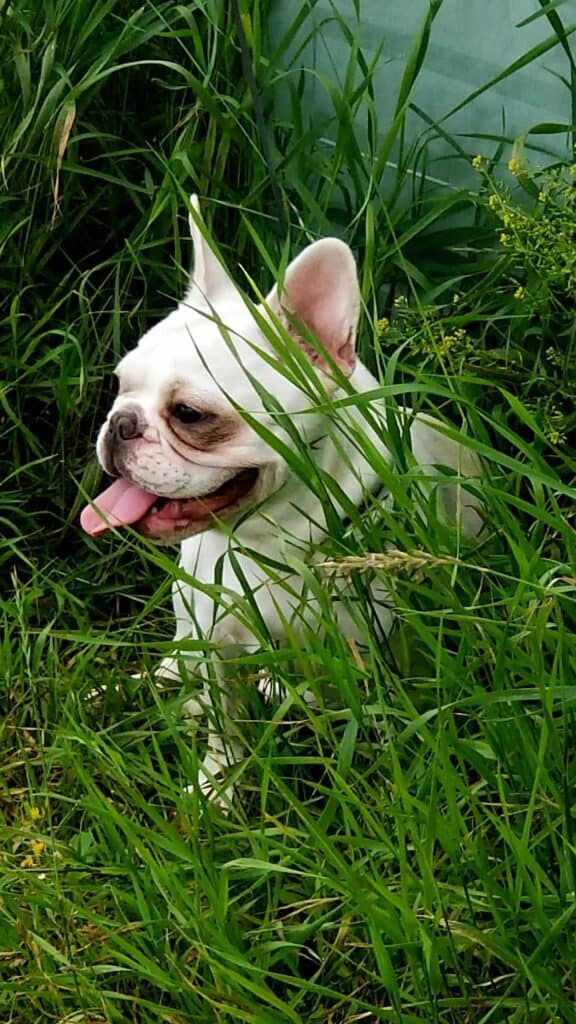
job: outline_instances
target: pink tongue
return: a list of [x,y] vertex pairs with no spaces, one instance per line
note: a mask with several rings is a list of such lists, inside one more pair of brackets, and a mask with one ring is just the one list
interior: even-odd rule
[[141,519],[156,501],[157,497],[133,485],[124,479],[118,479],[107,489],[94,500],[93,505],[86,506],[81,513],[80,522],[83,530],[92,536],[98,536],[110,528],[132,524]]

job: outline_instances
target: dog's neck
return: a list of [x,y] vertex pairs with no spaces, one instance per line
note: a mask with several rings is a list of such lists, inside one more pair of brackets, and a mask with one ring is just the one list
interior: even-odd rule
[[[268,551],[271,543],[271,530],[276,526],[281,528],[283,543],[294,544],[301,552],[304,547],[312,547],[327,533],[326,504],[307,483],[290,470],[286,481],[264,502],[261,507],[235,527],[233,535],[234,542],[249,549]],[[325,418],[325,426],[317,440],[311,442],[314,462],[321,474],[337,483],[351,505],[360,506],[367,493],[375,490],[379,482],[377,473],[359,450],[349,435],[346,425],[353,423],[382,450],[382,439],[374,428],[368,425],[364,412],[351,403],[339,409],[336,419]],[[349,389],[337,389],[334,395],[334,401],[345,400],[351,392],[363,393],[378,388],[378,382],[363,364],[359,362],[349,380]],[[332,497],[339,519],[346,518],[346,509],[339,507],[336,498]],[[375,412],[383,413],[375,401]]]

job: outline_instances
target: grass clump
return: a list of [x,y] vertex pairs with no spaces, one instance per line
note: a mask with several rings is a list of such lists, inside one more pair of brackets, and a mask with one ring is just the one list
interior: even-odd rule
[[[511,139],[497,139],[495,160],[481,162],[476,189],[439,194],[427,184],[426,132],[411,149],[404,141],[405,117],[441,3],[430,4],[402,79],[392,127],[378,125],[372,67],[344,17],[333,12],[351,46],[349,71],[330,95],[337,150],[325,145],[330,119],[310,125],[302,105],[301,68],[282,68],[298,25],[307,27],[312,2],[272,48],[266,35],[268,4],[73,4],[60,0],[39,7],[15,0],[1,9],[2,281],[2,571],[0,682],[0,1017],[19,1024],[185,1024],[350,1024],[385,1020],[399,1024],[544,1024],[575,1019],[574,701],[575,629],[572,304],[573,187],[569,160],[535,175],[514,150],[527,200],[500,184]],[[188,261],[184,198],[196,189],[231,267],[267,291],[273,265],[336,223],[359,256],[365,312],[362,343],[389,407],[396,501],[395,509],[369,509],[325,541],[322,568],[299,567],[319,596],[324,634],[309,632],[306,645],[264,643],[257,655],[238,655],[238,684],[244,687],[250,755],[237,774],[239,797],[228,818],[183,793],[202,756],[203,734],[191,738],[181,722],[179,690],[158,691],[147,673],[171,648],[170,582],[179,574],[172,558],[133,536],[95,544],[78,533],[77,510],[99,483],[92,442],[111,393],[109,374],[117,359],[179,296]],[[447,431],[481,455],[487,472],[481,488],[488,530],[478,546],[466,551],[438,524],[424,529],[398,406],[408,406],[442,416]],[[365,651],[346,642],[331,619],[331,596],[342,582],[356,589],[358,615],[371,624],[365,581],[376,573],[393,595],[399,622],[388,640],[368,628]],[[262,671],[284,688],[280,702],[264,707],[252,685]],[[273,91],[288,81],[291,117],[277,115]],[[356,117],[364,102],[369,114],[369,152],[359,142]],[[544,11],[562,46],[570,48],[557,5]],[[373,175],[398,153],[390,192]],[[338,690],[338,701],[322,702],[323,683]],[[317,708],[301,700],[308,687],[321,697]],[[416,150],[420,177],[409,171]]]

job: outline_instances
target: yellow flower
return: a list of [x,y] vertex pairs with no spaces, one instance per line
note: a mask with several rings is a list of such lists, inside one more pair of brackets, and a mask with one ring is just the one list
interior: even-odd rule
[[43,841],[39,840],[34,840],[31,844],[32,851],[35,856],[39,856],[43,853],[45,849],[45,845]]
[[481,155],[477,155],[471,160],[472,166],[475,170],[480,170],[482,166],[483,161],[483,157]]
[[503,232],[500,236],[499,240],[502,245],[506,245],[509,240],[510,236],[507,234]]
[[521,170],[521,164],[513,156],[508,162],[508,170],[514,175],[518,174]]
[[385,333],[388,329],[390,325],[388,318],[382,316],[377,322],[376,326],[379,333]]
[[457,339],[454,335],[449,334],[441,335],[441,340],[438,349],[440,355],[447,354],[451,351]]
[[499,201],[500,203],[499,197],[495,194],[491,194],[488,200],[488,205],[491,210],[495,210],[499,205]]
[[29,810],[29,816],[32,822],[37,822],[41,816],[41,809],[36,806],[32,806]]
[[547,439],[554,445],[559,445],[565,439],[565,435],[561,431],[554,427],[550,427],[546,432]]
[[553,346],[549,346],[546,351],[546,356],[551,362],[557,366],[562,366],[563,362],[563,358],[560,352]]
[[542,203],[546,202],[548,195],[545,191],[541,190],[538,195],[538,201]]
[[454,305],[456,305],[460,302],[460,298],[461,298],[460,294],[456,293],[454,293],[452,301]]
[[525,288],[522,286],[518,286],[514,293],[514,298],[518,300],[524,299],[525,295]]
[[20,863],[20,868],[31,868],[35,867],[35,862],[33,857],[29,854],[24,857]]

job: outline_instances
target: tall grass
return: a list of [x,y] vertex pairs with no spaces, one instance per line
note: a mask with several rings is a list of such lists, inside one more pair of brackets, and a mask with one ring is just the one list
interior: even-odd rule
[[[522,311],[528,343],[522,356],[514,289],[533,285],[518,278],[521,253],[503,251],[489,195],[511,153],[504,138],[493,141],[494,164],[479,174],[477,190],[426,191],[425,133],[439,130],[464,160],[474,155],[442,127],[429,126],[414,146],[404,143],[405,119],[440,3],[431,3],[406,65],[391,126],[379,124],[371,66],[346,18],[333,13],[351,49],[342,88],[331,88],[332,125],[307,122],[297,73],[287,74],[283,62],[315,4],[304,5],[282,40],[267,41],[268,4],[66,2],[31,5],[15,0],[0,10],[2,183],[0,198],[3,484],[0,494],[4,567],[0,745],[0,1006],[6,1023],[213,1022],[349,1024],[366,1021],[518,1023],[576,1020],[574,963],[575,599],[571,422],[563,439],[552,438],[533,400],[543,380],[548,393],[560,384],[544,355],[552,344],[572,368],[570,282],[549,289],[550,317]],[[484,458],[487,535],[476,548],[461,550],[439,529],[426,533],[415,510],[410,454],[392,415],[390,430],[397,474],[395,511],[368,514],[326,540],[322,557],[332,570],[298,567],[318,593],[326,639],[312,633],[304,651],[290,641],[238,660],[246,692],[249,757],[237,770],[238,799],[227,818],[182,793],[202,754],[202,734],[192,739],[183,728],[178,690],[159,693],[145,672],[170,650],[169,585],[177,571],[171,558],[134,537],[94,543],[79,534],[76,513],[99,482],[92,441],[112,391],[110,372],[120,354],[180,296],[190,255],[185,232],[185,196],[194,189],[204,198],[204,210],[238,279],[268,290],[272,268],[311,237],[339,229],[359,255],[364,303],[362,354],[379,373],[386,402],[440,412],[450,430]],[[367,616],[365,578],[376,571],[393,593],[400,621],[387,643],[369,632],[366,652],[350,647],[333,626],[327,592],[349,579]],[[572,75],[571,35],[560,4],[541,4],[541,24],[564,51]],[[252,681],[262,669],[285,687],[285,697],[268,708],[258,701]],[[304,688],[337,688],[338,700],[311,707],[300,700]],[[368,152],[357,137],[360,108],[373,120]],[[393,186],[379,179],[393,148],[401,157]],[[472,344],[461,352],[441,345],[461,327]],[[289,95],[289,117],[273,103],[278,89]],[[549,271],[535,263],[540,285]],[[424,177],[409,174],[415,158]]]

